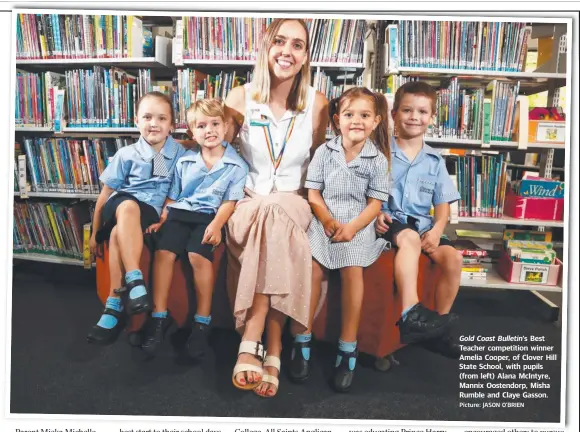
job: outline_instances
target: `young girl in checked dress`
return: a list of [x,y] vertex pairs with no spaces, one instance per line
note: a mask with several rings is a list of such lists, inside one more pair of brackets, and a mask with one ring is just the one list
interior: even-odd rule
[[312,286],[319,286],[327,269],[340,269],[342,285],[342,323],[333,381],[336,391],[346,391],[351,387],[357,354],[357,335],[363,296],[363,268],[372,264],[380,255],[389,242],[376,236],[373,222],[380,213],[382,202],[388,200],[390,152],[388,137],[388,115],[386,99],[381,93],[375,94],[365,88],[352,88],[330,102],[330,112],[333,127],[337,137],[318,148],[309,166],[305,186],[308,190],[308,199],[315,216],[308,230],[313,259],[312,266]]

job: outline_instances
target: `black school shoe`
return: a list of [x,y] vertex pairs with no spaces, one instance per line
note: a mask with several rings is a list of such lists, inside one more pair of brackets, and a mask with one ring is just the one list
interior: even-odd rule
[[352,370],[349,369],[349,358],[357,358],[358,354],[358,349],[354,349],[356,350],[352,352],[344,352],[338,349],[338,355],[342,357],[340,363],[334,370],[332,381],[333,387],[335,391],[343,393],[344,392],[348,392],[351,388],[354,375],[354,369]]
[[116,310],[108,308],[104,308],[103,314],[107,314],[113,316],[117,319],[117,323],[112,329],[106,329],[95,324],[88,333],[87,337],[88,343],[106,344],[113,343],[117,338],[125,326],[125,314]]
[[310,369],[309,364],[309,360],[305,359],[302,352],[302,348],[310,348],[310,342],[299,342],[293,341],[292,346],[292,351],[293,355],[291,358],[288,370],[288,375],[291,380],[296,383],[301,383],[306,381],[309,377]]
[[420,342],[445,335],[456,320],[457,316],[453,314],[449,314],[441,315],[436,312],[424,307],[421,303],[416,303],[408,312],[405,320],[401,319],[395,324],[399,327],[400,333],[400,342],[403,344],[408,344]]
[[[122,288],[116,292],[123,295],[124,299],[125,308],[128,315],[133,315],[145,312],[148,312],[152,310],[151,304],[145,283],[144,279],[137,279],[128,283]],[[134,299],[131,299],[129,294],[131,290],[135,287],[140,285],[144,286],[147,293],[143,295]]]
[[153,356],[157,353],[159,348],[163,342],[166,333],[173,322],[173,319],[169,313],[166,318],[158,318],[150,316],[144,326],[141,348],[147,355]]
[[442,337],[426,340],[420,343],[420,346],[430,351],[448,358],[455,359],[459,359],[461,353],[461,349],[459,345],[455,343],[452,337],[447,335]]
[[197,322],[193,322],[192,325],[191,333],[188,338],[186,344],[186,349],[189,356],[194,359],[200,359],[204,357],[206,353],[209,349],[209,344],[208,339],[210,331],[210,326],[202,323]]

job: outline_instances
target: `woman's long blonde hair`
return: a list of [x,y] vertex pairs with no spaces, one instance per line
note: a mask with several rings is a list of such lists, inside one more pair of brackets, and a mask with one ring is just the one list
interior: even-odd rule
[[296,18],[288,18],[284,19],[276,19],[268,26],[261,43],[258,53],[252,81],[252,89],[251,96],[253,100],[259,103],[269,103],[270,96],[271,80],[268,62],[268,54],[274,39],[283,23],[289,21],[296,21],[303,27],[306,35],[306,61],[295,78],[287,102],[287,109],[294,111],[302,111],[306,108],[307,102],[308,89],[311,80],[310,59],[310,45],[308,28],[304,20]]

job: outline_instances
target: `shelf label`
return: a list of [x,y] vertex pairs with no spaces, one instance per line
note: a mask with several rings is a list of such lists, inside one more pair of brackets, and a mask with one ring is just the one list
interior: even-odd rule
[[520,276],[520,282],[529,283],[546,284],[550,267],[546,265],[527,265],[523,264],[521,269]]

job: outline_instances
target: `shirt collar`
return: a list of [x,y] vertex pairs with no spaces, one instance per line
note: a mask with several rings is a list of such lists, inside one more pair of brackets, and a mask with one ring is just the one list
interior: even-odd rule
[[[378,156],[378,150],[374,144],[368,137],[361,152],[360,153],[360,157],[367,158],[372,158]],[[325,144],[331,149],[339,152],[343,152],[342,141],[342,136],[337,136]]]
[[[417,156],[416,161],[420,154],[424,152],[425,153],[434,156],[438,158],[440,157],[440,153],[435,149],[428,145],[423,141],[423,145],[421,150]],[[398,153],[403,153],[398,146],[396,142],[396,138],[392,136],[391,143],[391,153],[392,155],[396,155]]]
[[[224,154],[221,159],[221,162],[225,164],[232,164],[243,168],[243,161],[241,157],[232,145],[225,141],[223,141],[222,144],[226,149]],[[196,163],[200,162],[203,163],[202,155],[199,148],[196,150],[188,150],[181,159],[189,161]]]
[[[151,161],[155,156],[156,152],[152,148],[150,144],[142,137],[140,137],[135,146],[136,150],[141,157],[146,161]],[[170,136],[168,136],[164,145],[159,152],[167,159],[173,159],[177,152],[179,144]]]

